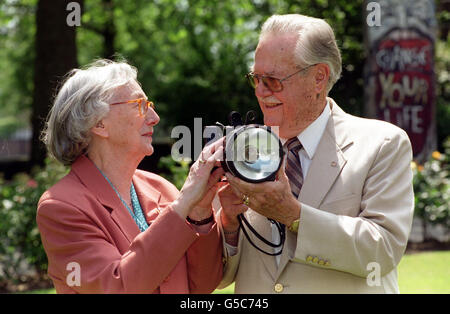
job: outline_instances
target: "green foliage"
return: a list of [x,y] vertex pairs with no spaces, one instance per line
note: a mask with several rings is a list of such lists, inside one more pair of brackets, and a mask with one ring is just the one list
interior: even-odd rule
[[0,109],[0,115],[3,119],[0,123],[0,136],[5,136],[28,124],[31,113],[34,66],[33,68],[34,55],[35,16],[34,16],[37,0],[17,0],[13,1],[0,2]]
[[[139,69],[138,77],[145,91],[156,104],[161,118],[156,136],[168,137],[173,126],[180,125],[192,126],[194,117],[202,117],[204,126],[220,121],[225,124],[229,111],[234,110],[245,112],[252,109],[259,111],[256,99],[244,78],[253,62],[253,54],[257,43],[260,26],[272,14],[300,13],[324,18],[332,25],[342,54],[343,66],[342,76],[330,94],[344,110],[357,115],[362,114],[363,108],[364,26],[364,1],[328,0],[257,0],[228,1],[214,0],[163,0],[153,1],[85,0],[81,24],[77,29],[78,62],[82,66],[106,55],[104,30],[109,29],[114,36],[114,51],[128,60]],[[34,19],[37,0],[11,0],[0,3],[0,78],[0,117],[14,117],[17,123],[29,120],[33,85],[34,43],[35,26]],[[448,88],[449,42],[445,35],[439,34],[436,47],[437,99],[437,123],[440,142],[450,133],[449,93]],[[441,9],[437,16],[443,30],[448,22],[448,12]],[[13,131],[9,124],[4,133]],[[263,117],[259,114],[260,123]]]
[[186,179],[189,172],[190,166],[190,160],[175,161],[170,154],[169,156],[161,157],[158,163],[158,167],[164,171],[168,171],[170,174],[160,174],[176,186],[180,191]]
[[0,137],[7,137],[15,131],[20,127],[22,126],[22,127],[26,126],[26,122],[22,120],[18,121],[16,117],[12,116],[3,116],[5,117],[0,117]]
[[[450,38],[445,39],[447,40],[437,41],[436,46],[436,61],[435,65],[436,77],[436,112],[438,140],[438,144],[443,143],[446,137],[450,135],[450,59]],[[450,37],[450,35],[446,36]]]
[[19,271],[21,265],[25,261],[40,274],[47,270],[47,259],[41,243],[39,231],[36,224],[36,215],[37,203],[43,192],[49,188],[67,173],[68,169],[53,160],[47,159],[46,164],[44,168],[35,168],[31,175],[25,174],[19,174],[10,182],[6,182],[2,179],[0,183],[0,235],[0,265],[2,265],[0,273],[0,281],[4,280],[11,281],[20,281],[22,276]]
[[[336,29],[336,37],[341,47],[344,66],[342,78],[331,95],[348,111],[361,114],[363,103],[363,88],[362,71],[364,62],[363,32],[363,21],[361,14],[362,0],[350,4],[346,1],[335,1],[332,5],[327,1],[288,1],[264,0],[255,2],[250,0],[236,1],[204,0],[200,1],[184,0],[134,1],[122,1],[112,0],[113,7],[104,7],[105,0],[86,0],[81,26],[77,29],[80,64],[85,64],[101,56],[102,52],[99,47],[102,41],[101,29],[112,19],[116,33],[115,50],[139,69],[138,77],[144,90],[155,103],[162,119],[158,127],[158,135],[170,136],[168,132],[174,125],[185,125],[192,128],[194,117],[203,117],[203,125],[209,125],[219,121],[225,124],[229,112],[234,109],[243,113],[251,109],[260,111],[252,89],[248,85],[244,77],[252,64],[260,27],[271,14],[300,13],[323,17]],[[263,122],[260,113],[258,121]],[[360,88],[347,88],[354,85]]]
[[448,228],[450,228],[450,136],[444,144],[445,149],[445,153],[434,152],[431,159],[423,165],[412,164],[414,179],[413,183],[415,195],[415,215],[422,218],[426,221],[433,223],[441,223]]

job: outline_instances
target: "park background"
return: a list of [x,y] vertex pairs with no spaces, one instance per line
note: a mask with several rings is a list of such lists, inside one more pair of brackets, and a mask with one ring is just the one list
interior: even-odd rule
[[[79,0],[82,15],[79,26],[67,26],[67,0],[0,0],[0,292],[30,291],[36,289],[40,292],[54,292],[46,274],[47,262],[35,221],[36,205],[41,194],[69,171],[47,157],[38,137],[59,82],[66,72],[73,68],[86,65],[99,58],[123,58],[139,69],[138,78],[147,94],[155,103],[161,119],[154,136],[155,154],[144,159],[139,168],[162,174],[181,187],[189,167],[189,161],[175,162],[170,156],[172,140],[169,134],[175,125],[186,125],[193,131],[194,118],[201,117],[203,126],[219,121],[226,124],[229,111],[236,110],[243,113],[250,109],[258,111],[260,123],[262,119],[254,94],[244,77],[252,63],[260,26],[272,14],[300,13],[326,19],[333,28],[342,54],[343,74],[329,95],[346,111],[364,117],[364,65],[367,57],[364,42],[366,6],[364,1],[326,0],[242,0],[238,1],[194,0]],[[450,293],[450,68],[450,0],[435,1],[437,23],[435,49],[436,111],[436,150],[425,163],[412,163],[416,206],[414,224],[407,252],[399,267],[400,292],[419,293]],[[233,292],[231,288],[220,292]]]

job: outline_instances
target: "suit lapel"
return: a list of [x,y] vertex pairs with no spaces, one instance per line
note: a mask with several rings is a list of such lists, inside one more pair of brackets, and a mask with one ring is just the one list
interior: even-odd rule
[[332,113],[329,119],[324,133],[320,141],[313,158],[299,196],[299,201],[315,208],[318,208],[324,198],[334,183],[339,174],[347,162],[342,150],[353,142],[344,134],[336,134],[336,126],[343,121],[345,113],[330,99],[332,103]]
[[328,132],[325,132],[315,154],[302,187],[299,197],[299,201],[315,208],[319,207],[323,199],[331,187],[344,166],[347,162],[342,152]]
[[80,180],[97,198],[104,207],[110,211],[111,217],[118,226],[129,242],[133,241],[140,231],[137,225],[126,208],[110,185],[96,167],[92,161],[82,154],[72,166],[72,171],[78,176]]
[[[329,119],[324,133],[320,141],[309,168],[301,190],[299,196],[299,201],[315,208],[318,208],[326,195],[333,185],[339,174],[347,163],[343,150],[352,143],[351,139],[345,134],[336,134],[335,130],[337,125],[345,120],[345,113],[336,105],[332,99],[328,99],[332,102],[332,113]],[[298,239],[296,235],[287,231],[285,246],[281,257],[276,279],[279,277],[290,259],[294,257],[297,244]]]
[[111,215],[112,218],[119,227],[130,243],[131,243],[140,232],[139,228],[134,220],[126,208],[122,203],[120,208],[118,207],[112,210]]

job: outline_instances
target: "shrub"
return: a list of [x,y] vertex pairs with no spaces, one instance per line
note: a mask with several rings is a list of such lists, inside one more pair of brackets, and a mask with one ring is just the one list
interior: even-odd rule
[[415,215],[424,219],[424,220],[434,224],[438,223],[443,224],[446,228],[450,228],[450,136],[444,143],[444,154],[436,151],[432,154],[432,158],[423,165],[418,165],[413,162],[412,165],[414,175],[414,179],[413,183],[415,195]]
[[180,191],[188,175],[190,168],[190,159],[184,159],[180,161],[175,161],[170,154],[169,156],[161,157],[158,163],[158,167],[164,170],[169,171],[169,174],[160,173],[161,175],[176,186]]
[[27,274],[35,272],[39,275],[45,274],[47,267],[47,260],[45,252],[43,249],[38,228],[36,222],[36,211],[38,201],[42,193],[64,176],[69,170],[52,159],[47,159],[43,168],[34,168],[30,175],[24,173],[16,175],[12,181],[6,183],[1,177],[0,182],[0,233],[2,236],[0,239],[0,282],[11,282],[15,283],[27,281]]

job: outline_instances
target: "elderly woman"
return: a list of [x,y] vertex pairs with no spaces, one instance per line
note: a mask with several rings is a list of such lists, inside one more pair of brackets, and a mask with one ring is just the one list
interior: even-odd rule
[[212,209],[211,203],[217,189],[217,182],[224,172],[220,167],[210,173],[221,156],[220,144],[212,145],[202,151],[201,158],[195,162],[181,191],[160,176],[136,169],[143,157],[153,154],[152,138],[155,126],[160,119],[138,82],[136,69],[127,64],[101,60],[83,70],[76,69],[70,72],[56,98],[48,119],[43,138],[51,155],[64,164],[72,166],[70,173],[43,194],[38,204],[37,221],[49,263],[48,272],[58,293],[211,293],[222,279],[222,249],[220,236]]

